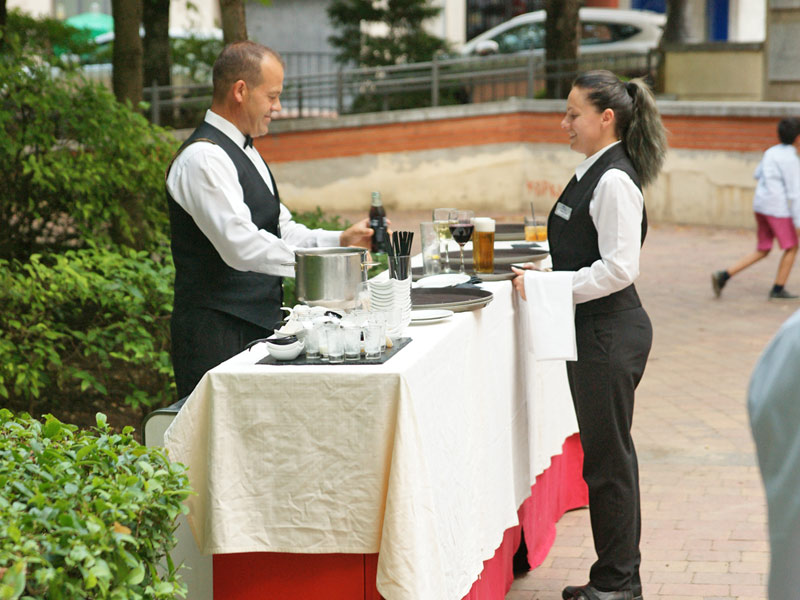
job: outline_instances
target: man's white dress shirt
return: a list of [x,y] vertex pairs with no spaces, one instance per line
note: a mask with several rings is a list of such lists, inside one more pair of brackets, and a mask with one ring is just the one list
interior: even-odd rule
[[[340,231],[313,230],[293,221],[289,210],[281,203],[279,221],[281,238],[262,229],[258,229],[252,221],[251,213],[244,200],[235,165],[225,151],[214,143],[198,141],[190,145],[180,154],[171,167],[166,184],[173,199],[190,214],[199,228],[210,241],[226,264],[237,270],[258,272],[270,275],[294,277],[294,267],[285,265],[294,261],[294,248],[302,248],[339,245]],[[220,130],[242,148],[246,137],[230,122],[208,109],[204,121]],[[252,146],[244,150],[254,164],[274,195],[273,181],[266,163]]]

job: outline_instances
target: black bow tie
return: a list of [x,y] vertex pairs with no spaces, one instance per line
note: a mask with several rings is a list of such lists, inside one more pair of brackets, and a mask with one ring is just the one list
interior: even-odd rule
[[253,139],[249,134],[245,134],[245,138],[243,146],[244,150],[245,149],[249,147],[253,148]]

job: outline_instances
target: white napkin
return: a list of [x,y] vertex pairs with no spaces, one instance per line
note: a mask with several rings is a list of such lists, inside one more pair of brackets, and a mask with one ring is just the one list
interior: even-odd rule
[[574,322],[574,311],[572,297],[572,272],[567,271],[544,272],[526,269],[524,276],[526,301],[527,327],[526,336],[528,348],[534,355],[536,360],[577,360],[577,353]]

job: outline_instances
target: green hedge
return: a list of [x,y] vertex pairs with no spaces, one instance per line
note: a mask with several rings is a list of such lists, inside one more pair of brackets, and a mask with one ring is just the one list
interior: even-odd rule
[[175,400],[169,351],[169,327],[174,269],[169,258],[124,248],[115,250],[95,248],[68,251],[62,254],[34,255],[26,262],[0,260],[0,303],[4,308],[4,317],[0,325],[0,396],[11,401],[11,405],[30,409],[43,403],[54,413],[59,405],[91,404],[101,409],[111,400],[124,402],[134,408],[166,405]]
[[[168,405],[176,400],[170,356],[169,318],[171,314],[174,270],[168,246],[162,246],[159,252],[137,251],[126,247],[102,248],[91,246],[61,253],[35,254],[26,261],[0,259],[0,303],[4,308],[0,326],[0,396],[13,406],[33,412],[60,413],[60,407],[90,406],[92,414],[112,403],[122,403],[139,410]],[[344,229],[349,225],[337,216],[327,217],[318,209],[297,214],[295,219],[311,228]],[[284,282],[284,301],[290,306],[295,305],[294,280],[287,278]]]
[[46,414],[43,424],[25,414],[14,416],[7,409],[0,409],[0,600],[160,599],[186,598],[186,589],[167,553],[175,546],[174,523],[179,513],[187,511],[183,502],[190,493],[184,466],[168,462],[163,450],[141,446],[133,438],[130,426],[115,434],[108,428],[104,414],[97,414],[97,428],[81,431]]

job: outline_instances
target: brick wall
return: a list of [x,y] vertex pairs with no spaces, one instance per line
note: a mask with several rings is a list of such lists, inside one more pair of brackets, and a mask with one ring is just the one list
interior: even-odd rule
[[[270,134],[256,141],[257,147],[269,163],[313,160],[381,153],[407,152],[468,146],[522,142],[529,143],[566,144],[566,138],[560,127],[561,113],[520,113],[373,125],[305,131],[287,131]],[[741,152],[760,152],[777,142],[776,127],[780,117],[704,116],[686,116],[665,114],[662,119],[668,131],[670,148]]]
[[[502,102],[345,116],[338,119],[278,120],[271,124],[270,134],[256,141],[256,146],[272,167],[284,201],[296,211],[319,207],[330,212],[355,210],[367,205],[371,190],[381,190],[388,209],[426,210],[434,206],[461,206],[488,214],[527,212],[532,202],[542,212],[549,210],[583,156],[571,151],[560,127],[564,101],[512,99]],[[776,124],[785,115],[800,115],[800,103],[739,103],[662,101],[658,103],[668,134],[669,150],[664,168],[656,181],[644,191],[651,221],[738,227],[752,227],[753,173],[764,150],[777,142]]]

